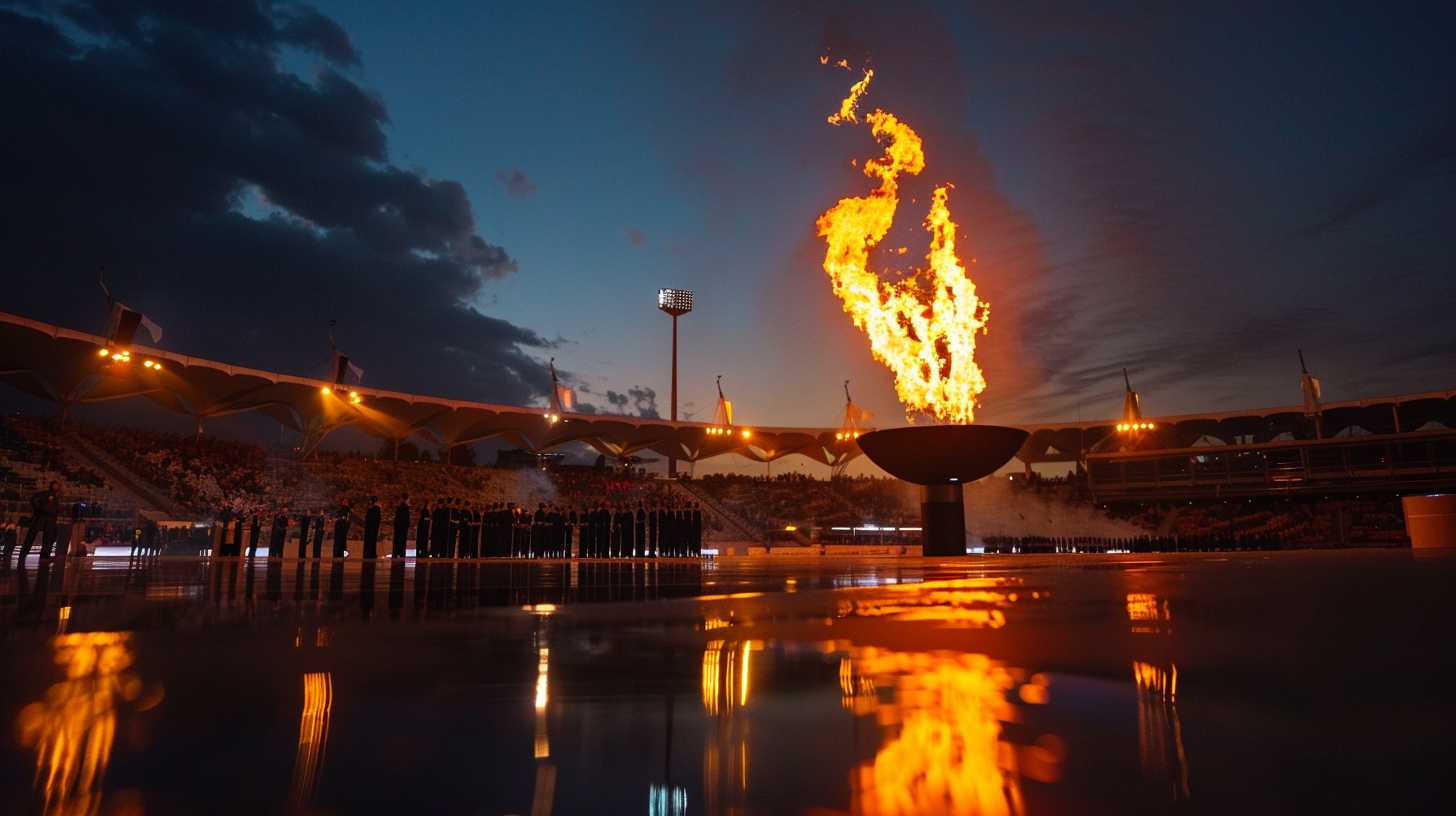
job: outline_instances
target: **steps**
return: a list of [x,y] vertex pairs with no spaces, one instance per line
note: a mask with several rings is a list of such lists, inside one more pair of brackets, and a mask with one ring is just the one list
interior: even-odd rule
[[669,480],[669,484],[673,485],[675,489],[686,493],[692,500],[700,503],[722,521],[725,527],[730,528],[747,541],[762,541],[766,535],[766,531],[751,524],[726,508],[690,481]]
[[139,509],[157,511],[173,518],[186,518],[192,515],[165,492],[135,474],[110,455],[72,430],[57,436],[75,455],[106,475],[116,490],[129,494]]

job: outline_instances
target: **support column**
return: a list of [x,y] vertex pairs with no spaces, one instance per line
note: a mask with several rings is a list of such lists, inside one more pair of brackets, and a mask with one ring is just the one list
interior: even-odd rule
[[950,484],[921,485],[922,556],[963,556],[966,552],[964,490],[961,484]]

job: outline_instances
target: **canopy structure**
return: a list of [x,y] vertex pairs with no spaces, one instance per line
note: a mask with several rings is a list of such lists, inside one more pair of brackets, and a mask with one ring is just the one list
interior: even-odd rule
[[359,386],[338,386],[325,380],[252,369],[142,346],[129,347],[129,360],[114,360],[106,338],[0,312],[0,379],[21,390],[64,407],[137,397],[144,397],[175,413],[203,419],[251,411],[264,413],[286,427],[318,440],[339,428],[352,427],[377,438],[399,441],[417,437],[447,447],[498,437],[531,451],[545,451],[568,443],[581,442],[609,456],[621,457],[645,451],[692,461],[733,453],[764,463],[797,454],[834,468],[861,455],[855,440],[833,428],[735,426],[727,433],[708,433],[711,424],[555,411],[548,409],[446,399]]
[[[1139,449],[1179,449],[1196,447],[1202,444],[1231,445],[1272,442],[1283,438],[1304,439],[1316,436],[1316,424],[1301,405],[1153,417],[1140,415],[1152,427],[1139,439]],[[1444,390],[1323,404],[1319,409],[1319,432],[1325,438],[1355,433],[1400,434],[1428,430],[1435,426],[1447,429],[1456,428],[1456,390]],[[1121,440],[1118,426],[1127,424],[1122,418],[1101,420],[1017,425],[1031,434],[1015,457],[1027,463],[1077,461],[1083,453],[1114,450]]]

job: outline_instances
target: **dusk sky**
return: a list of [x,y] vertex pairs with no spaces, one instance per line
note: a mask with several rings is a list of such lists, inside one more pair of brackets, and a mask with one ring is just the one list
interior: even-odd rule
[[682,320],[681,399],[698,420],[711,417],[717,373],[744,423],[830,426],[839,420],[843,379],[882,425],[904,421],[890,379],[830,292],[814,219],[838,200],[871,187],[851,161],[879,154],[867,129],[825,123],[856,76],[818,63],[824,53],[877,71],[865,104],[895,112],[924,136],[928,168],[910,184],[893,236],[912,249],[896,266],[924,256],[927,190],[948,181],[963,254],[992,313],[979,353],[989,383],[977,420],[1008,422],[1116,415],[1125,365],[1152,415],[1297,403],[1300,347],[1332,400],[1455,387],[1456,77],[1451,6],[1236,4],[885,3],[559,4],[324,2],[316,5],[134,0],[90,3],[0,2],[0,59],[4,80],[6,312],[97,331],[105,315],[95,273],[104,265],[118,294],[166,327],[165,348],[245,365],[316,376],[327,356],[327,320],[376,387],[498,402],[544,403],[549,356],[602,412],[667,410],[669,319],[654,309],[658,286],[695,289],[698,309]]

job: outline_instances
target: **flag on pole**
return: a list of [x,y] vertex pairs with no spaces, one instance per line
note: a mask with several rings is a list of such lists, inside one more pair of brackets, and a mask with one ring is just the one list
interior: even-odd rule
[[151,337],[154,344],[160,342],[163,334],[162,327],[142,313],[119,302],[113,302],[109,321],[108,336],[113,345],[128,346],[132,344],[138,328],[144,329]]

